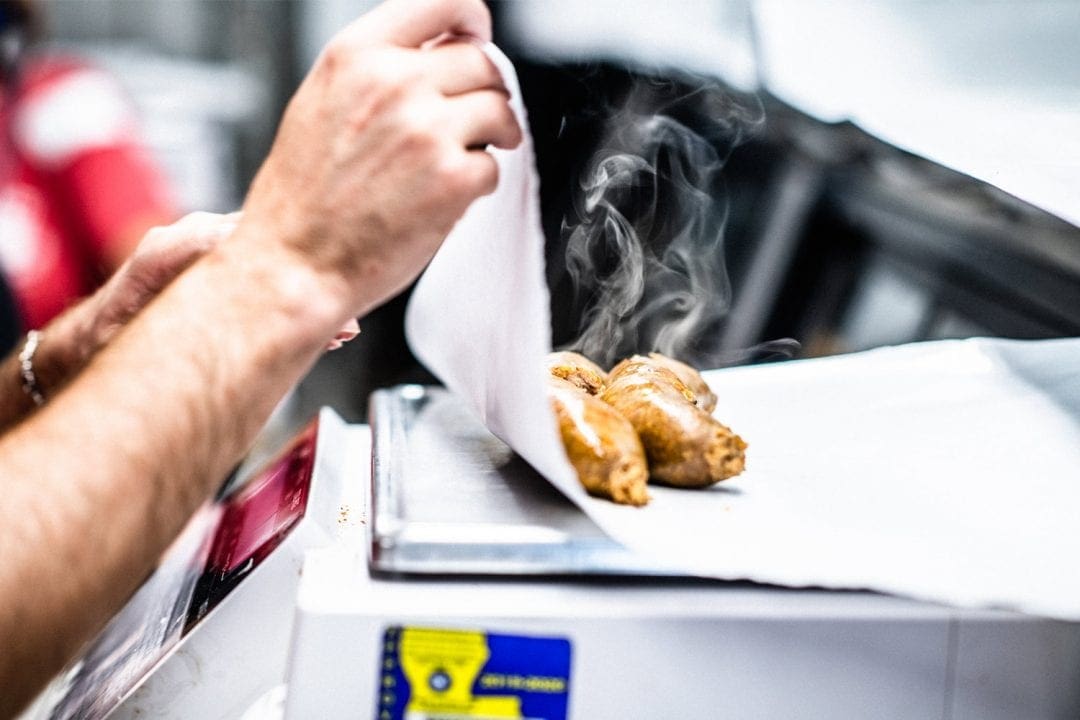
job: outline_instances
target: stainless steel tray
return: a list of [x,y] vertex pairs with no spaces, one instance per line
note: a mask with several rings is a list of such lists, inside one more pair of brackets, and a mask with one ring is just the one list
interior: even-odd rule
[[676,576],[680,574],[650,565],[609,538],[580,510],[474,418],[458,398],[440,387],[405,385],[372,393],[369,410],[373,437],[372,494],[369,528],[371,569],[379,573],[438,574]]

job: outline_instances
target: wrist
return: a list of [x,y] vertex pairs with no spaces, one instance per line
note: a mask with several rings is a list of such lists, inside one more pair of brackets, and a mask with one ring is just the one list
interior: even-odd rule
[[[316,278],[319,287],[330,292],[334,301],[347,305],[343,318],[363,316],[392,294],[383,286],[388,284],[386,267],[370,249],[375,246],[389,242],[388,238],[361,223],[336,224],[326,219],[325,209],[308,207],[301,199],[283,197],[274,176],[290,172],[288,168],[274,168],[272,156],[257,175],[244,208],[243,218],[231,241],[238,244],[247,243],[253,252],[281,257],[285,265],[297,267]],[[352,229],[346,232],[340,228],[348,224]],[[381,239],[377,242],[370,239],[373,234]]]
[[30,360],[31,368],[37,388],[45,400],[51,399],[84,367],[92,350],[89,346],[84,315],[88,306],[93,300],[89,299],[63,313],[40,331],[36,350]]
[[290,342],[297,347],[320,348],[352,314],[348,301],[349,295],[340,277],[331,272],[322,271],[306,263],[299,253],[274,243],[267,233],[256,227],[242,225],[228,241],[222,243],[205,257],[203,263],[209,270],[236,289],[238,304],[255,306],[261,318],[260,324],[265,328],[276,319],[283,319],[291,337]]
[[33,360],[39,345],[40,335],[39,330],[31,330],[27,335],[22,349],[18,355],[21,385],[25,394],[35,405],[39,407],[45,404],[45,399],[35,373],[33,365]]

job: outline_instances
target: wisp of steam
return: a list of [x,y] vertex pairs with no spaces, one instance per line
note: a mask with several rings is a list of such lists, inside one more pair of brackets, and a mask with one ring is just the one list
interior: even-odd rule
[[[567,346],[605,366],[636,352],[658,351],[704,368],[732,363],[732,356],[710,345],[731,306],[732,293],[725,261],[724,234],[729,206],[720,175],[731,152],[763,122],[762,108],[756,98],[736,98],[718,86],[705,84],[678,99],[662,98],[670,85],[639,83],[612,117],[604,139],[583,172],[573,206],[562,224],[566,263],[578,301],[587,304],[579,336]],[[693,127],[683,121],[690,116]]]

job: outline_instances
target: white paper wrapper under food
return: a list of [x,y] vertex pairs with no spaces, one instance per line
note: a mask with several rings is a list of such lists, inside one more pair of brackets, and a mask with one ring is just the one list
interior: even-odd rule
[[[872,589],[967,606],[998,606],[1080,621],[1080,438],[1080,339],[1030,343],[986,340],[928,343],[833,358],[709,372],[707,378],[720,398],[717,415],[750,442],[745,474],[702,492],[653,487],[651,504],[643,508],[624,507],[586,496],[566,460],[543,389],[543,355],[551,349],[538,190],[529,138],[520,149],[496,153],[502,171],[498,191],[474,204],[439,251],[417,287],[407,313],[407,335],[416,355],[475,410],[484,422],[618,541],[660,563],[705,576],[799,586]],[[512,89],[514,108],[525,121],[512,68],[495,49],[488,49]]]
[[705,376],[720,399],[717,415],[749,441],[746,473],[701,493],[654,487],[652,501],[638,519],[618,508],[597,504],[591,515],[609,534],[637,550],[679,560],[694,573],[724,578],[742,578],[793,586],[866,588],[965,606],[1002,607],[1080,621],[1080,569],[1075,560],[1080,549],[1080,340],[1025,342],[978,339],[909,345],[838,357],[708,372]]

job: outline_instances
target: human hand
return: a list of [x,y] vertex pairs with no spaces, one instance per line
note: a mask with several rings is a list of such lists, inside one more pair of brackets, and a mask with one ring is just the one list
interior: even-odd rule
[[109,342],[116,333],[183,271],[236,228],[241,213],[230,214],[194,213],[171,225],[154,228],[148,232],[132,254],[97,292],[60,316],[44,329],[41,344],[34,358],[35,373],[47,396],[53,394],[84,367],[91,357]]
[[[58,326],[49,328],[46,334],[53,352],[68,359],[68,372],[82,367],[85,362],[109,342],[115,334],[149,303],[174,279],[194,262],[233,233],[243,214],[237,211],[226,215],[204,212],[194,212],[171,225],[153,228],[146,234],[133,253],[97,292],[58,321]],[[360,332],[355,319],[350,319],[327,344],[327,349],[337,349]]]
[[495,189],[498,168],[485,146],[509,148],[520,143],[521,131],[512,112],[500,76],[481,50],[469,41],[442,38],[465,35],[482,40],[490,39],[490,17],[481,0],[390,0],[343,29],[324,50],[288,106],[272,150],[253,183],[237,235],[254,252],[271,252],[269,237],[286,251],[286,260],[311,268],[342,304],[338,316],[360,315],[405,288],[420,272],[472,200]]
[[[72,377],[136,315],[185,269],[233,233],[241,217],[240,211],[225,215],[197,211],[171,225],[156,227],[148,232],[132,254],[96,293],[61,316],[44,331],[42,344],[35,358],[36,372],[47,394],[55,392]],[[356,321],[351,318],[327,344],[326,349],[337,349],[360,332]]]
[[112,337],[183,271],[234,231],[241,217],[240,211],[225,215],[205,212],[196,212],[187,215],[172,225],[156,227],[147,232],[130,256],[99,290],[80,307],[82,327],[78,336],[84,355],[89,357],[106,345]]

